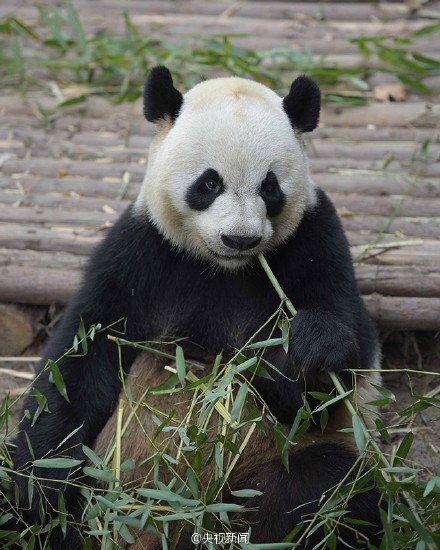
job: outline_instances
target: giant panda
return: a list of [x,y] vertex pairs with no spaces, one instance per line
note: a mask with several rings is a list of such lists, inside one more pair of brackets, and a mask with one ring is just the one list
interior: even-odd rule
[[[15,449],[16,480],[28,524],[53,515],[60,490],[72,512],[78,504],[75,484],[63,484],[69,470],[33,467],[33,474],[46,480],[35,487],[31,505],[27,503],[27,477],[34,459],[62,456],[84,460],[83,444],[102,454],[109,445],[117,418],[117,405],[123,383],[132,385],[134,401],[145,388],[159,385],[168,378],[165,360],[131,346],[116,347],[106,331],[96,332],[86,354],[67,354],[81,321],[86,330],[97,323],[130,342],[166,342],[177,337],[186,357],[209,369],[220,352],[225,362],[258,332],[258,341],[274,336],[264,324],[279,305],[279,299],[256,257],[262,253],[298,313],[291,319],[289,345],[266,347],[264,360],[275,367],[268,377],[256,375],[251,381],[271,415],[240,458],[225,489],[225,501],[234,502],[233,490],[259,490],[241,501],[247,512],[231,514],[231,530],[249,532],[251,543],[281,542],[303,518],[313,516],[323,495],[344,479],[352,480],[358,456],[349,433],[338,431],[351,425],[341,401],[331,408],[329,424],[323,434],[315,425],[291,448],[286,469],[275,446],[273,419],[289,429],[310,391],[331,392],[325,373],[339,373],[348,389],[353,385],[348,369],[378,369],[380,354],[377,335],[358,292],[346,237],[330,199],[311,179],[303,134],[317,128],[320,110],[320,90],[308,76],[298,76],[284,99],[262,84],[238,77],[216,78],[199,83],[183,95],[175,87],[169,70],[159,65],[149,73],[143,93],[145,118],[157,126],[139,196],[126,210],[91,257],[80,288],[69,303],[62,320],[47,344],[34,385],[47,399],[47,409],[32,421],[38,405],[34,397],[28,397]],[[349,500],[349,516],[364,521],[355,528],[341,526],[338,547],[364,547],[378,540],[379,522],[378,493],[374,488]],[[157,429],[147,407],[139,422],[124,435],[122,455],[140,461],[152,451],[143,447],[142,432]],[[52,548],[81,548],[81,536],[75,530],[53,531]],[[164,410],[182,410],[186,400],[172,394],[150,398]],[[45,365],[49,359],[58,361],[68,399],[56,388]],[[161,548],[161,539],[139,533],[133,548]],[[178,548],[192,548],[191,525],[173,537]],[[375,380],[374,374],[364,376],[356,388],[361,399],[368,399],[368,379]],[[298,547],[312,548],[323,537],[320,529]]]

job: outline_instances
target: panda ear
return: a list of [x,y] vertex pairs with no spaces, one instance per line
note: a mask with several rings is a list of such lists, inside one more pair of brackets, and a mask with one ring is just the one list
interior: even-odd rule
[[321,97],[320,90],[318,86],[312,79],[304,75],[300,75],[292,84],[289,93],[283,100],[283,107],[289,118],[293,127],[302,132],[308,132],[312,131],[317,127],[319,120]]
[[174,121],[177,117],[183,102],[183,96],[174,86],[170,71],[165,66],[156,66],[150,71],[145,84],[143,94],[143,109],[145,118],[151,122],[157,122],[168,118]]

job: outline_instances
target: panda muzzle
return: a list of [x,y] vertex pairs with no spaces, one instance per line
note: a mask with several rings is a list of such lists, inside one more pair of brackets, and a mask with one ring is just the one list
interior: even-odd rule
[[261,242],[262,238],[254,236],[246,237],[234,235],[224,235],[224,233],[221,237],[223,244],[232,249],[240,251],[245,251],[254,248]]

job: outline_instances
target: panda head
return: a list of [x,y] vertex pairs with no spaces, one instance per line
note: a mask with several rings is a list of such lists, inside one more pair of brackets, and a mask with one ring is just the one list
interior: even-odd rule
[[262,84],[236,77],[218,78],[202,82],[183,95],[174,88],[170,72],[164,67],[155,67],[149,75],[144,90],[144,112],[146,119],[157,124],[158,131],[151,145],[146,175],[136,203],[136,210],[141,215],[147,214],[163,236],[182,250],[228,269],[233,269],[246,265],[257,253],[270,251],[294,234],[306,210],[315,204],[315,189],[310,177],[302,133],[311,131],[317,126],[320,106],[319,87],[305,75],[294,80],[288,95],[283,99]]

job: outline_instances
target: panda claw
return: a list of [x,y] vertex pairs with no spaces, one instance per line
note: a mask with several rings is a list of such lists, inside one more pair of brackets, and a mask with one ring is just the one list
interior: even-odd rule
[[331,372],[337,373],[342,370],[353,369],[359,367],[359,352],[355,336],[349,328],[333,314],[322,310],[312,309],[308,310],[300,310],[294,319],[291,326],[292,337],[289,348],[289,354],[296,368],[308,376],[316,376]]

